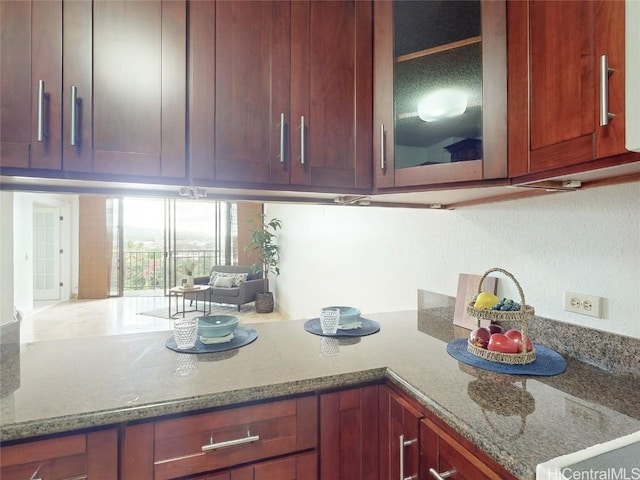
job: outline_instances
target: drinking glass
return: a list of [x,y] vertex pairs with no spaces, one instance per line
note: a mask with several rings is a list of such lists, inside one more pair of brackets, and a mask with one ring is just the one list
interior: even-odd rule
[[336,334],[340,316],[340,310],[337,308],[325,308],[321,310],[320,321],[321,327],[323,334],[332,335]]
[[194,347],[197,338],[198,330],[198,325],[196,317],[189,319],[185,319],[175,320],[174,325],[174,337],[178,348],[183,349],[189,349]]

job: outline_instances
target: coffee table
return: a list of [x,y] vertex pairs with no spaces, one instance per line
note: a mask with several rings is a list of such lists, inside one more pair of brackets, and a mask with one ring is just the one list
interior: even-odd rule
[[[210,303],[206,301],[206,294],[210,289],[210,285],[195,285],[192,287],[174,287],[168,290],[169,298],[169,317],[172,318],[181,313],[183,318],[185,317],[185,313],[190,312],[195,312],[199,311],[204,313],[205,315],[210,313]],[[188,310],[185,309],[185,293],[193,293],[195,301],[195,308]],[[172,313],[172,297],[175,297],[176,301],[176,305],[175,312]],[[203,306],[201,311],[198,307],[198,302],[200,295]],[[182,297],[182,310],[179,310],[179,304],[178,297]]]

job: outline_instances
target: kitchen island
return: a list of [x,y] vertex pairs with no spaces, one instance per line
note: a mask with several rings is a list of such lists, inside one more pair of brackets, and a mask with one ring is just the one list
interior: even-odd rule
[[[21,345],[20,356],[10,362],[3,362],[2,383],[16,385],[14,392],[4,389],[1,404],[1,438],[3,444],[57,433],[178,415],[212,408],[341,389],[366,384],[390,382],[433,413],[519,478],[534,479],[536,465],[552,458],[640,430],[639,380],[615,375],[567,358],[567,371],[555,377],[521,377],[496,374],[462,364],[446,353],[447,341],[469,334],[467,330],[454,328],[449,317],[422,310],[363,315],[380,323],[381,331],[369,336],[340,340],[329,353],[321,337],[305,332],[302,320],[250,325],[260,334],[254,343],[232,351],[190,356],[169,350],[164,344],[171,331],[54,341]],[[506,395],[503,402],[493,394],[506,384],[526,392],[527,401],[521,403]]]

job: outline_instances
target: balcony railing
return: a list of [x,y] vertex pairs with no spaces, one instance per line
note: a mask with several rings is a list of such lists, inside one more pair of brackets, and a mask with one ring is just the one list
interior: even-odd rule
[[[186,251],[175,251],[173,256],[168,259],[165,266],[165,252],[139,251],[124,251],[124,290],[154,290],[163,288],[165,280],[165,268],[168,268],[171,273],[175,272],[177,280],[182,278],[181,268],[186,262],[191,262],[195,265],[194,276],[207,276],[212,266],[218,263],[221,254],[215,250],[190,250]],[[175,285],[168,285],[169,288]]]

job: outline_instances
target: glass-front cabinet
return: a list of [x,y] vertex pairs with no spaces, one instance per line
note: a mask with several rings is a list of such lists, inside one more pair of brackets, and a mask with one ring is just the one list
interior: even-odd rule
[[506,56],[506,1],[407,0],[402,1],[374,2],[374,140],[374,176],[376,189],[411,186],[457,184],[468,185],[490,179],[503,179],[507,177],[506,104],[507,63]]

